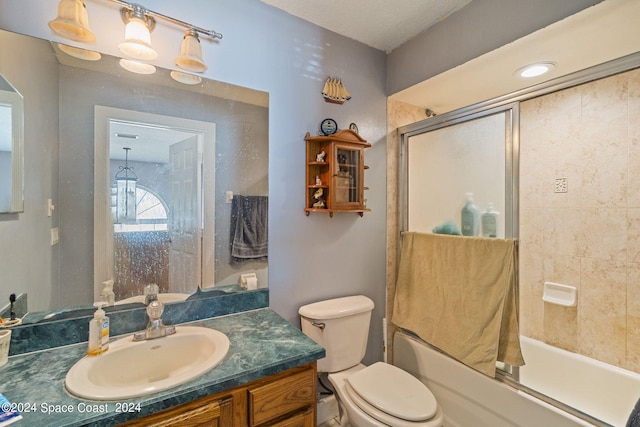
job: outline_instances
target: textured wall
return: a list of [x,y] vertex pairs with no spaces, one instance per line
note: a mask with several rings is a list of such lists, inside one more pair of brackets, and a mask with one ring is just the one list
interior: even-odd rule
[[[520,257],[521,333],[556,346],[635,371],[640,371],[640,238],[640,125],[637,120],[640,109],[640,71],[635,70],[524,102],[521,112],[520,219],[521,248]],[[578,307],[569,308],[542,302],[543,281],[552,281],[578,287]],[[567,178],[568,189],[566,193],[555,193],[555,178]]]

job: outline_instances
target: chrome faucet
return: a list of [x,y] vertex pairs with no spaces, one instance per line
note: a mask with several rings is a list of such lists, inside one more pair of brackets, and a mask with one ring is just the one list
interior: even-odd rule
[[149,318],[149,322],[146,329],[142,331],[134,333],[133,337],[133,341],[140,341],[158,338],[170,335],[175,333],[176,329],[174,325],[164,325],[161,317],[164,310],[164,304],[156,299],[149,303],[146,310]]

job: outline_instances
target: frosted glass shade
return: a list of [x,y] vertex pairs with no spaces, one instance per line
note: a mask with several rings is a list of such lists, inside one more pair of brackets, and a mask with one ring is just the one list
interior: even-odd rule
[[152,74],[156,72],[156,68],[154,65],[140,62],[126,59],[122,58],[119,62],[120,66],[128,71],[138,74]]
[[151,45],[150,32],[145,23],[142,19],[133,16],[126,25],[125,30],[125,40],[119,44],[119,48],[122,53],[130,58],[147,61],[155,60],[158,56],[158,55]]
[[196,32],[192,30],[186,30],[181,46],[180,56],[175,59],[175,64],[182,69],[193,72],[198,72],[200,73],[206,71],[207,67],[203,59],[200,41]]
[[189,74],[174,70],[175,71],[171,71],[170,76],[175,80],[181,83],[186,84],[193,85],[201,83],[202,79],[200,76]]
[[73,57],[84,60],[91,61],[96,61],[101,59],[101,53],[90,50],[80,48],[59,43],[58,46],[61,51]]
[[96,37],[90,29],[88,21],[88,15],[85,4],[82,0],[60,0],[58,7],[58,14],[56,18],[48,23],[49,26],[54,33],[70,40],[86,43],[95,43]]

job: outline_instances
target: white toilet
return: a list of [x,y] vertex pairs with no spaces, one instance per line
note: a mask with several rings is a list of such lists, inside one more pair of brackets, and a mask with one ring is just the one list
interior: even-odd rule
[[408,373],[390,364],[379,362],[367,367],[360,363],[364,357],[366,350],[371,314],[375,304],[369,298],[360,295],[322,301],[303,306],[298,311],[301,317],[302,331],[326,350],[326,357],[318,361],[318,371],[329,373],[328,377],[335,389],[339,404],[343,412],[341,427],[345,427],[349,423],[355,427],[439,427],[443,425],[443,414],[433,394],[423,383]]

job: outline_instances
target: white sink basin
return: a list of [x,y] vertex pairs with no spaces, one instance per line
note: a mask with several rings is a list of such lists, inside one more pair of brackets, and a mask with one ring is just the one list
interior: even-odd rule
[[134,342],[131,336],[112,342],[107,352],[97,356],[86,356],[76,363],[66,375],[65,386],[70,393],[79,397],[95,400],[118,400],[142,396],[162,391],[185,383],[195,379],[217,366],[225,357],[229,349],[229,341],[226,335],[214,329],[189,326],[177,326],[175,334],[166,337],[150,340]]

